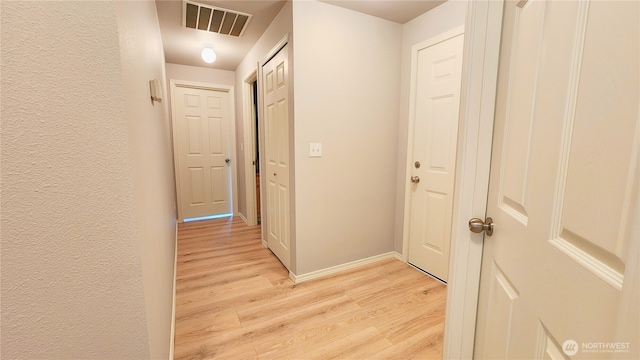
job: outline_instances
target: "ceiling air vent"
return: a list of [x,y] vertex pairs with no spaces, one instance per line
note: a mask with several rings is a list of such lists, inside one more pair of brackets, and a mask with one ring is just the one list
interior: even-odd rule
[[185,0],[183,3],[183,26],[190,28],[238,37],[242,35],[252,15],[230,10]]

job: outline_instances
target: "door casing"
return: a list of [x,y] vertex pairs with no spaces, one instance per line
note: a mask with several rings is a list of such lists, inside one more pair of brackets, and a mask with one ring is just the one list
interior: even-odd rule
[[255,146],[255,140],[258,135],[259,130],[255,125],[254,112],[252,109],[253,100],[252,83],[257,80],[257,70],[246,77],[242,85],[243,99],[243,125],[244,157],[244,170],[245,184],[239,184],[245,187],[246,215],[239,213],[248,226],[254,226],[258,225],[257,208],[257,201],[256,184],[256,178],[255,174],[256,164],[252,163],[256,160],[255,155],[258,150]]
[[[291,278],[296,271],[296,255],[295,230],[295,160],[293,148],[294,140],[294,125],[293,127],[294,115],[292,105],[294,101],[292,91],[292,84],[289,90],[289,141],[290,145],[289,150],[289,184],[290,188],[289,205],[289,235],[290,247],[289,272]],[[270,60],[284,47],[290,42],[290,33],[285,34],[257,64],[258,72],[257,80],[258,90],[259,127],[258,131],[259,149],[260,154],[266,154],[265,139],[264,131],[265,127],[264,101],[263,66]],[[262,175],[260,179],[261,197],[261,224],[265,224],[269,221],[266,209],[266,198],[263,189],[266,189],[266,177]],[[264,247],[268,249],[267,226],[261,226],[261,239]],[[260,169],[266,169],[266,156],[260,156]],[[292,74],[292,50],[289,51],[289,74]],[[292,78],[288,81],[293,84]]]
[[[497,78],[499,50],[502,27],[503,0],[480,0],[468,2],[464,27],[465,31],[458,137],[454,210],[451,238],[451,247],[444,336],[443,359],[473,358],[480,266],[482,259],[483,242],[481,237],[475,236],[467,230],[467,222],[471,217],[485,217],[487,200]],[[407,262],[408,254],[408,207],[410,203],[407,197],[411,195],[405,192],[405,220],[403,238],[403,261]],[[408,159],[407,170],[412,165]]]
[[177,111],[175,105],[175,94],[178,87],[199,89],[215,91],[227,92],[229,97],[229,113],[230,119],[229,123],[230,129],[230,137],[229,142],[231,150],[231,173],[232,203],[233,215],[237,214],[237,190],[236,185],[237,173],[236,140],[234,94],[234,87],[229,85],[213,84],[188,81],[182,80],[172,79],[170,80],[172,127],[172,136],[174,163],[174,172],[176,184],[176,205],[178,216],[178,222],[183,222],[184,217],[181,206],[180,182],[178,164],[178,146],[175,140],[177,136],[177,124],[175,120],[177,117]]
[[[418,68],[418,55],[419,51],[452,39],[461,35],[464,36],[464,26],[460,26],[450,30],[414,45],[411,50],[411,72],[410,101],[409,108],[410,120],[408,126],[407,158],[405,179],[407,182],[414,172],[414,157],[415,135],[416,111],[416,100]],[[405,189],[403,237],[403,260],[408,263],[410,250],[409,243],[410,239],[411,223],[412,203],[414,200],[415,192],[411,186],[406,186]],[[435,276],[429,272],[430,268],[422,269],[431,275]],[[438,280],[446,282],[446,276],[444,279],[436,277]],[[451,221],[453,224],[453,214],[451,214]],[[455,172],[454,177],[459,174]],[[458,93],[461,95],[460,88]],[[453,200],[455,203],[455,195]],[[450,250],[446,251],[450,254]],[[448,195],[454,195],[454,193]]]
[[444,336],[443,359],[469,359],[473,357],[479,284],[480,265],[482,260],[483,237],[469,232],[467,222],[474,217],[485,218],[487,200],[496,92],[499,51],[502,26],[503,0],[478,0],[468,2],[466,16],[462,83],[456,172],[455,197],[452,236]]

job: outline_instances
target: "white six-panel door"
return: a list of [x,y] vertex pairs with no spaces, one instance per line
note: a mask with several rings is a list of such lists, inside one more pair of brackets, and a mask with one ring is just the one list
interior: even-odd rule
[[231,194],[231,177],[229,135],[229,96],[227,91],[217,91],[179,86],[175,88],[174,101],[176,138],[178,183],[180,219],[226,214],[232,213]]
[[413,58],[414,84],[412,88],[412,97],[413,147],[410,159],[410,177],[408,181],[411,187],[408,262],[446,282],[448,275],[455,172],[463,45],[463,29],[459,28],[413,47]]
[[289,209],[290,183],[289,147],[288,86],[288,50],[286,45],[270,60],[263,67],[264,111],[265,125],[266,195],[266,230],[268,247],[288,269],[290,264]]
[[485,236],[476,338],[475,358],[486,359],[640,358],[639,309],[639,185],[638,165],[639,125],[640,3],[636,1],[556,1],[530,0],[506,2],[503,30],[490,184],[487,215],[493,218],[495,229],[492,237]]

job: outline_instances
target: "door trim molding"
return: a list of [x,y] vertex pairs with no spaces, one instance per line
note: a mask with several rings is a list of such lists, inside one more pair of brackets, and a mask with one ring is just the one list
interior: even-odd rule
[[277,42],[274,46],[263,58],[259,63],[259,67],[261,68],[277,54],[282,48],[288,44],[289,40],[289,33],[287,33]]
[[481,236],[468,232],[468,220],[473,217],[485,218],[488,190],[499,55],[504,0],[479,0],[468,2],[465,26],[467,30],[464,47],[458,152],[457,157],[454,214],[455,223],[452,230],[451,253],[445,322],[443,353],[443,359],[452,359],[473,358],[483,240]]
[[178,243],[178,225],[176,222],[175,227],[175,234],[174,241],[175,239],[174,250],[174,270],[173,274],[172,303],[171,325],[170,332],[170,343],[169,358],[174,360],[175,346],[175,327],[176,323],[175,319],[176,309],[176,296],[177,286],[176,288],[177,280],[177,265]]
[[177,111],[175,106],[175,92],[178,87],[227,92],[229,97],[229,125],[230,137],[229,141],[231,162],[231,168],[232,210],[234,215],[238,214],[237,197],[237,175],[236,136],[236,132],[234,90],[234,86],[221,84],[213,84],[174,79],[170,79],[171,111],[172,137],[176,197],[176,204],[178,216],[178,222],[182,223],[184,219],[181,203],[180,184],[180,180],[178,164],[178,146],[175,140],[177,132],[177,124],[174,120],[177,116]]
[[249,74],[244,80],[242,84],[243,110],[243,130],[244,152],[244,166],[245,188],[246,214],[240,214],[246,222],[248,226],[258,226],[256,201],[257,201],[255,170],[255,164],[251,164],[255,160],[254,155],[258,149],[255,148],[255,140],[258,130],[255,126],[254,115],[252,108],[253,93],[251,92],[252,83],[257,80],[258,73],[256,69]]
[[[263,67],[269,61],[283,48],[289,43],[290,34],[287,33],[273,46],[257,64],[258,107],[259,119],[258,139],[260,158],[260,169],[266,169],[265,153],[266,155],[264,132],[259,130],[265,128],[264,100],[263,75]],[[261,194],[263,202],[261,202],[261,224],[265,224],[268,219],[268,215],[266,212],[266,198]],[[267,226],[261,226],[261,240],[264,246],[268,248]],[[290,230],[295,225],[294,216],[294,208],[290,206]],[[261,191],[266,189],[266,178],[261,175],[260,182]],[[291,258],[290,267],[295,271],[294,256],[292,253]],[[290,241],[290,246],[294,239],[294,232],[290,231],[289,237]],[[292,174],[290,172],[290,185],[294,182]],[[289,122],[292,121],[293,114],[291,111]],[[294,201],[293,195],[290,195],[292,201]],[[289,156],[291,157],[292,152],[290,147],[290,152]],[[291,141],[290,146],[295,143]],[[293,101],[293,98],[288,101]]]
[[[412,157],[414,144],[415,112],[415,100],[417,85],[416,76],[417,78],[417,56],[419,51],[463,34],[465,26],[462,25],[421,42],[413,45],[411,49],[411,64],[409,104],[409,114],[407,144],[407,156],[405,168],[405,181],[411,177],[413,165]],[[404,262],[408,262],[411,203],[412,186],[405,186],[404,209],[404,216],[402,241],[402,258]]]

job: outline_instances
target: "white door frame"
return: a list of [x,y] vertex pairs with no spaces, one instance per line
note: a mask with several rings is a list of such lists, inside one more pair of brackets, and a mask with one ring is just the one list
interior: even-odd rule
[[229,103],[230,147],[231,169],[232,207],[233,215],[237,215],[237,189],[236,185],[237,173],[236,141],[235,115],[234,98],[234,87],[229,85],[203,83],[183,80],[171,79],[170,84],[171,99],[174,161],[174,169],[176,185],[176,201],[178,213],[178,222],[183,222],[183,212],[181,204],[180,183],[178,164],[177,126],[177,122],[173,120],[177,119],[177,110],[175,104],[175,94],[178,87],[227,92],[229,97]]
[[256,70],[246,77],[243,83],[243,122],[244,162],[245,166],[243,170],[245,175],[245,184],[246,214],[240,214],[244,219],[248,226],[254,226],[258,225],[257,212],[257,196],[256,189],[255,164],[252,163],[255,161],[254,155],[258,149],[255,146],[255,141],[258,131],[255,125],[254,114],[252,107],[253,100],[252,83],[257,80],[257,70]]
[[[418,62],[418,52],[421,50],[458,36],[464,33],[464,25],[442,33],[412,46],[411,51],[411,73],[409,111],[408,133],[407,144],[407,155],[405,173],[405,180],[409,179],[413,173],[413,161],[414,141],[416,101]],[[411,186],[405,186],[404,210],[403,237],[403,261],[408,263],[411,214],[412,195],[413,193]],[[460,98],[462,104],[462,91],[460,91]],[[453,240],[453,231],[450,236]],[[453,226],[453,218],[452,220],[452,228]]]
[[465,26],[466,31],[465,38],[457,157],[454,214],[454,225],[452,231],[451,256],[447,294],[443,355],[443,359],[471,359],[473,355],[483,241],[482,236],[468,232],[468,220],[473,217],[485,218],[487,201],[492,140],[502,19],[504,0],[479,0],[468,2]]
[[[264,122],[266,117],[264,113],[263,74],[263,66],[270,60],[284,47],[289,43],[289,33],[286,33],[257,64],[258,72],[257,77],[258,91],[259,127],[258,131],[259,147],[260,154],[266,154],[264,132],[259,130],[264,129]],[[261,190],[261,208],[261,223],[266,224],[268,214],[266,212],[266,200]],[[261,226],[261,239],[264,247],[268,248],[267,230],[267,226]],[[295,223],[293,213],[295,208],[290,205],[290,227],[293,228]],[[266,169],[266,161],[265,156],[260,156],[260,169]],[[260,185],[261,189],[266,189],[266,177],[261,176],[260,181]],[[290,161],[293,157],[291,155],[294,142],[291,142],[289,153]],[[294,241],[293,232],[290,228],[290,241]],[[290,201],[294,201],[294,192],[290,192]],[[290,173],[290,184],[294,184],[292,172]],[[292,269],[295,269],[295,265],[292,260]],[[290,113],[290,119],[294,115]],[[293,260],[293,253],[291,257]],[[292,168],[290,171],[294,171]]]

